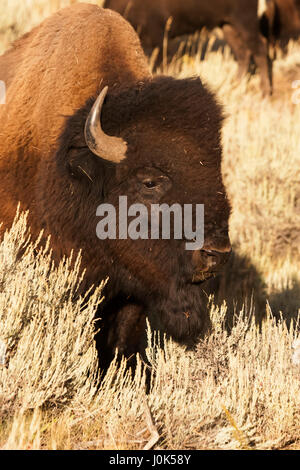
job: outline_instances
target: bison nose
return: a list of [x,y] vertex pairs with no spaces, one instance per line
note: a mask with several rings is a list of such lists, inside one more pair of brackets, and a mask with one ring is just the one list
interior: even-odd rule
[[195,283],[203,281],[209,278],[220,271],[221,268],[225,265],[229,258],[231,251],[231,246],[229,242],[228,243],[216,246],[215,247],[211,244],[205,244],[203,248],[194,252],[192,256],[193,270],[192,278],[192,282]]

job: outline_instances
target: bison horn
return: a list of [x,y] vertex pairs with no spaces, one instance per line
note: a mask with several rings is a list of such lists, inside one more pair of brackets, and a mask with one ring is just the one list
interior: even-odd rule
[[127,143],[121,138],[110,136],[104,133],[101,126],[101,114],[102,106],[109,87],[105,87],[100,93],[91,110],[85,124],[85,137],[86,143],[92,152],[103,159],[116,163],[118,163],[125,158],[127,147]]

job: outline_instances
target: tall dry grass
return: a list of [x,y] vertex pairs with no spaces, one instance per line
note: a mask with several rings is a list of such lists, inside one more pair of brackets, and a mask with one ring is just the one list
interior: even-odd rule
[[58,267],[54,267],[51,258],[51,252],[48,247],[39,248],[38,240],[32,244],[26,234],[26,215],[22,214],[15,222],[10,232],[6,233],[0,247],[0,339],[6,350],[0,373],[0,402],[2,419],[19,410],[40,407],[59,407],[75,396],[88,393],[96,387],[98,378],[97,369],[97,355],[93,339],[94,333],[94,320],[97,306],[101,298],[102,283],[90,297],[82,297],[78,294],[83,275],[80,272],[80,256],[72,262],[72,258],[62,260]]
[[[198,75],[214,90],[225,108],[226,116],[223,134],[224,153],[223,174],[233,208],[230,223],[230,234],[234,248],[234,255],[221,278],[205,285],[213,330],[192,353],[171,342],[165,342],[164,351],[157,348],[154,334],[149,332],[148,357],[153,369],[151,392],[145,399],[143,366],[140,362],[135,377],[131,377],[123,364],[119,369],[113,364],[104,381],[99,384],[93,333],[93,322],[97,300],[101,297],[101,287],[88,301],[77,296],[80,275],[79,260],[75,265],[64,259],[58,268],[51,266],[50,253],[26,242],[24,214],[19,218],[0,246],[0,339],[6,348],[5,364],[0,367],[0,447],[22,449],[137,449],[152,446],[165,449],[300,448],[300,368],[293,360],[292,344],[299,335],[300,279],[300,241],[299,130],[300,106],[293,103],[292,81],[300,78],[300,46],[290,43],[288,58],[279,58],[274,67],[274,96],[262,100],[257,76],[236,82],[237,66],[226,46],[224,53],[209,51],[204,62],[200,60],[203,36],[181,49],[186,52],[168,63],[164,62],[164,72],[179,77]],[[26,31],[65,2],[1,0],[7,10],[0,23],[2,51],[8,47],[8,39]],[[22,258],[17,258],[17,251],[24,243],[26,247]],[[255,318],[263,321],[258,327]],[[232,327],[228,330],[228,318]]]
[[[155,335],[149,329],[147,356],[152,367],[151,390],[145,398],[145,378],[143,364],[139,362],[135,376],[131,376],[124,363],[118,369],[114,362],[104,380],[99,381],[95,347],[93,340],[93,322],[97,303],[101,295],[101,286],[87,302],[76,295],[80,281],[79,261],[72,268],[69,260],[63,260],[58,268],[53,267],[48,249],[38,250],[37,244],[27,244],[25,232],[25,218],[23,214],[6,235],[0,247],[1,270],[0,319],[0,339],[6,346],[6,362],[0,369],[0,399],[1,409],[0,446],[5,449],[138,449],[145,448],[155,433],[155,447],[171,449],[240,448],[278,448],[300,441],[300,369],[292,360],[292,345],[298,334],[299,325],[292,321],[289,328],[284,320],[275,321],[270,308],[260,330],[256,325],[253,312],[245,309],[235,317],[233,327],[229,333],[225,326],[227,311],[225,302],[221,308],[216,307],[211,298],[208,306],[213,326],[211,334],[201,341],[195,351],[186,351],[171,341],[165,341],[164,349],[160,349]],[[19,248],[26,246],[22,258],[17,256]],[[149,423],[149,408],[153,417]]]

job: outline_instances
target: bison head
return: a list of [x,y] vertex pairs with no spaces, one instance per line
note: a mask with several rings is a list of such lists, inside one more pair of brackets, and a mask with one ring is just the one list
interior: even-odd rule
[[[77,114],[69,119],[60,141],[55,163],[48,162],[42,173],[47,180],[41,187],[40,205],[42,218],[52,237],[54,251],[59,257],[72,249],[81,249],[88,283],[97,283],[104,277],[109,276],[106,299],[112,309],[130,303],[140,306],[145,315],[149,316],[155,326],[162,329],[180,341],[194,340],[207,326],[207,314],[201,300],[201,283],[218,272],[227,260],[231,250],[228,235],[229,204],[221,176],[221,142],[222,110],[211,93],[206,89],[198,78],[181,80],[165,77],[157,77],[134,87],[111,90],[104,89],[96,101],[91,99]],[[186,250],[186,239],[180,239],[115,239],[99,240],[96,235],[96,207],[105,202],[113,205],[118,213],[120,196],[127,196],[128,205],[140,203],[150,209],[153,204],[204,205],[204,246],[198,250]]]

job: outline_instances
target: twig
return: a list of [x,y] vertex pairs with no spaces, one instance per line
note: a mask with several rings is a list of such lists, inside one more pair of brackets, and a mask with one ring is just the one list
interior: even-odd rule
[[242,449],[247,450],[254,450],[247,445],[247,440],[245,437],[243,433],[238,427],[233,417],[225,405],[221,405],[229,422],[233,428],[234,430],[233,434],[234,434],[235,439],[239,442]]
[[145,397],[143,397],[144,407],[146,422],[149,432],[150,430],[151,437],[147,444],[144,446],[143,450],[150,450],[158,441],[160,437],[157,429],[153,421],[153,420],[149,406]]

